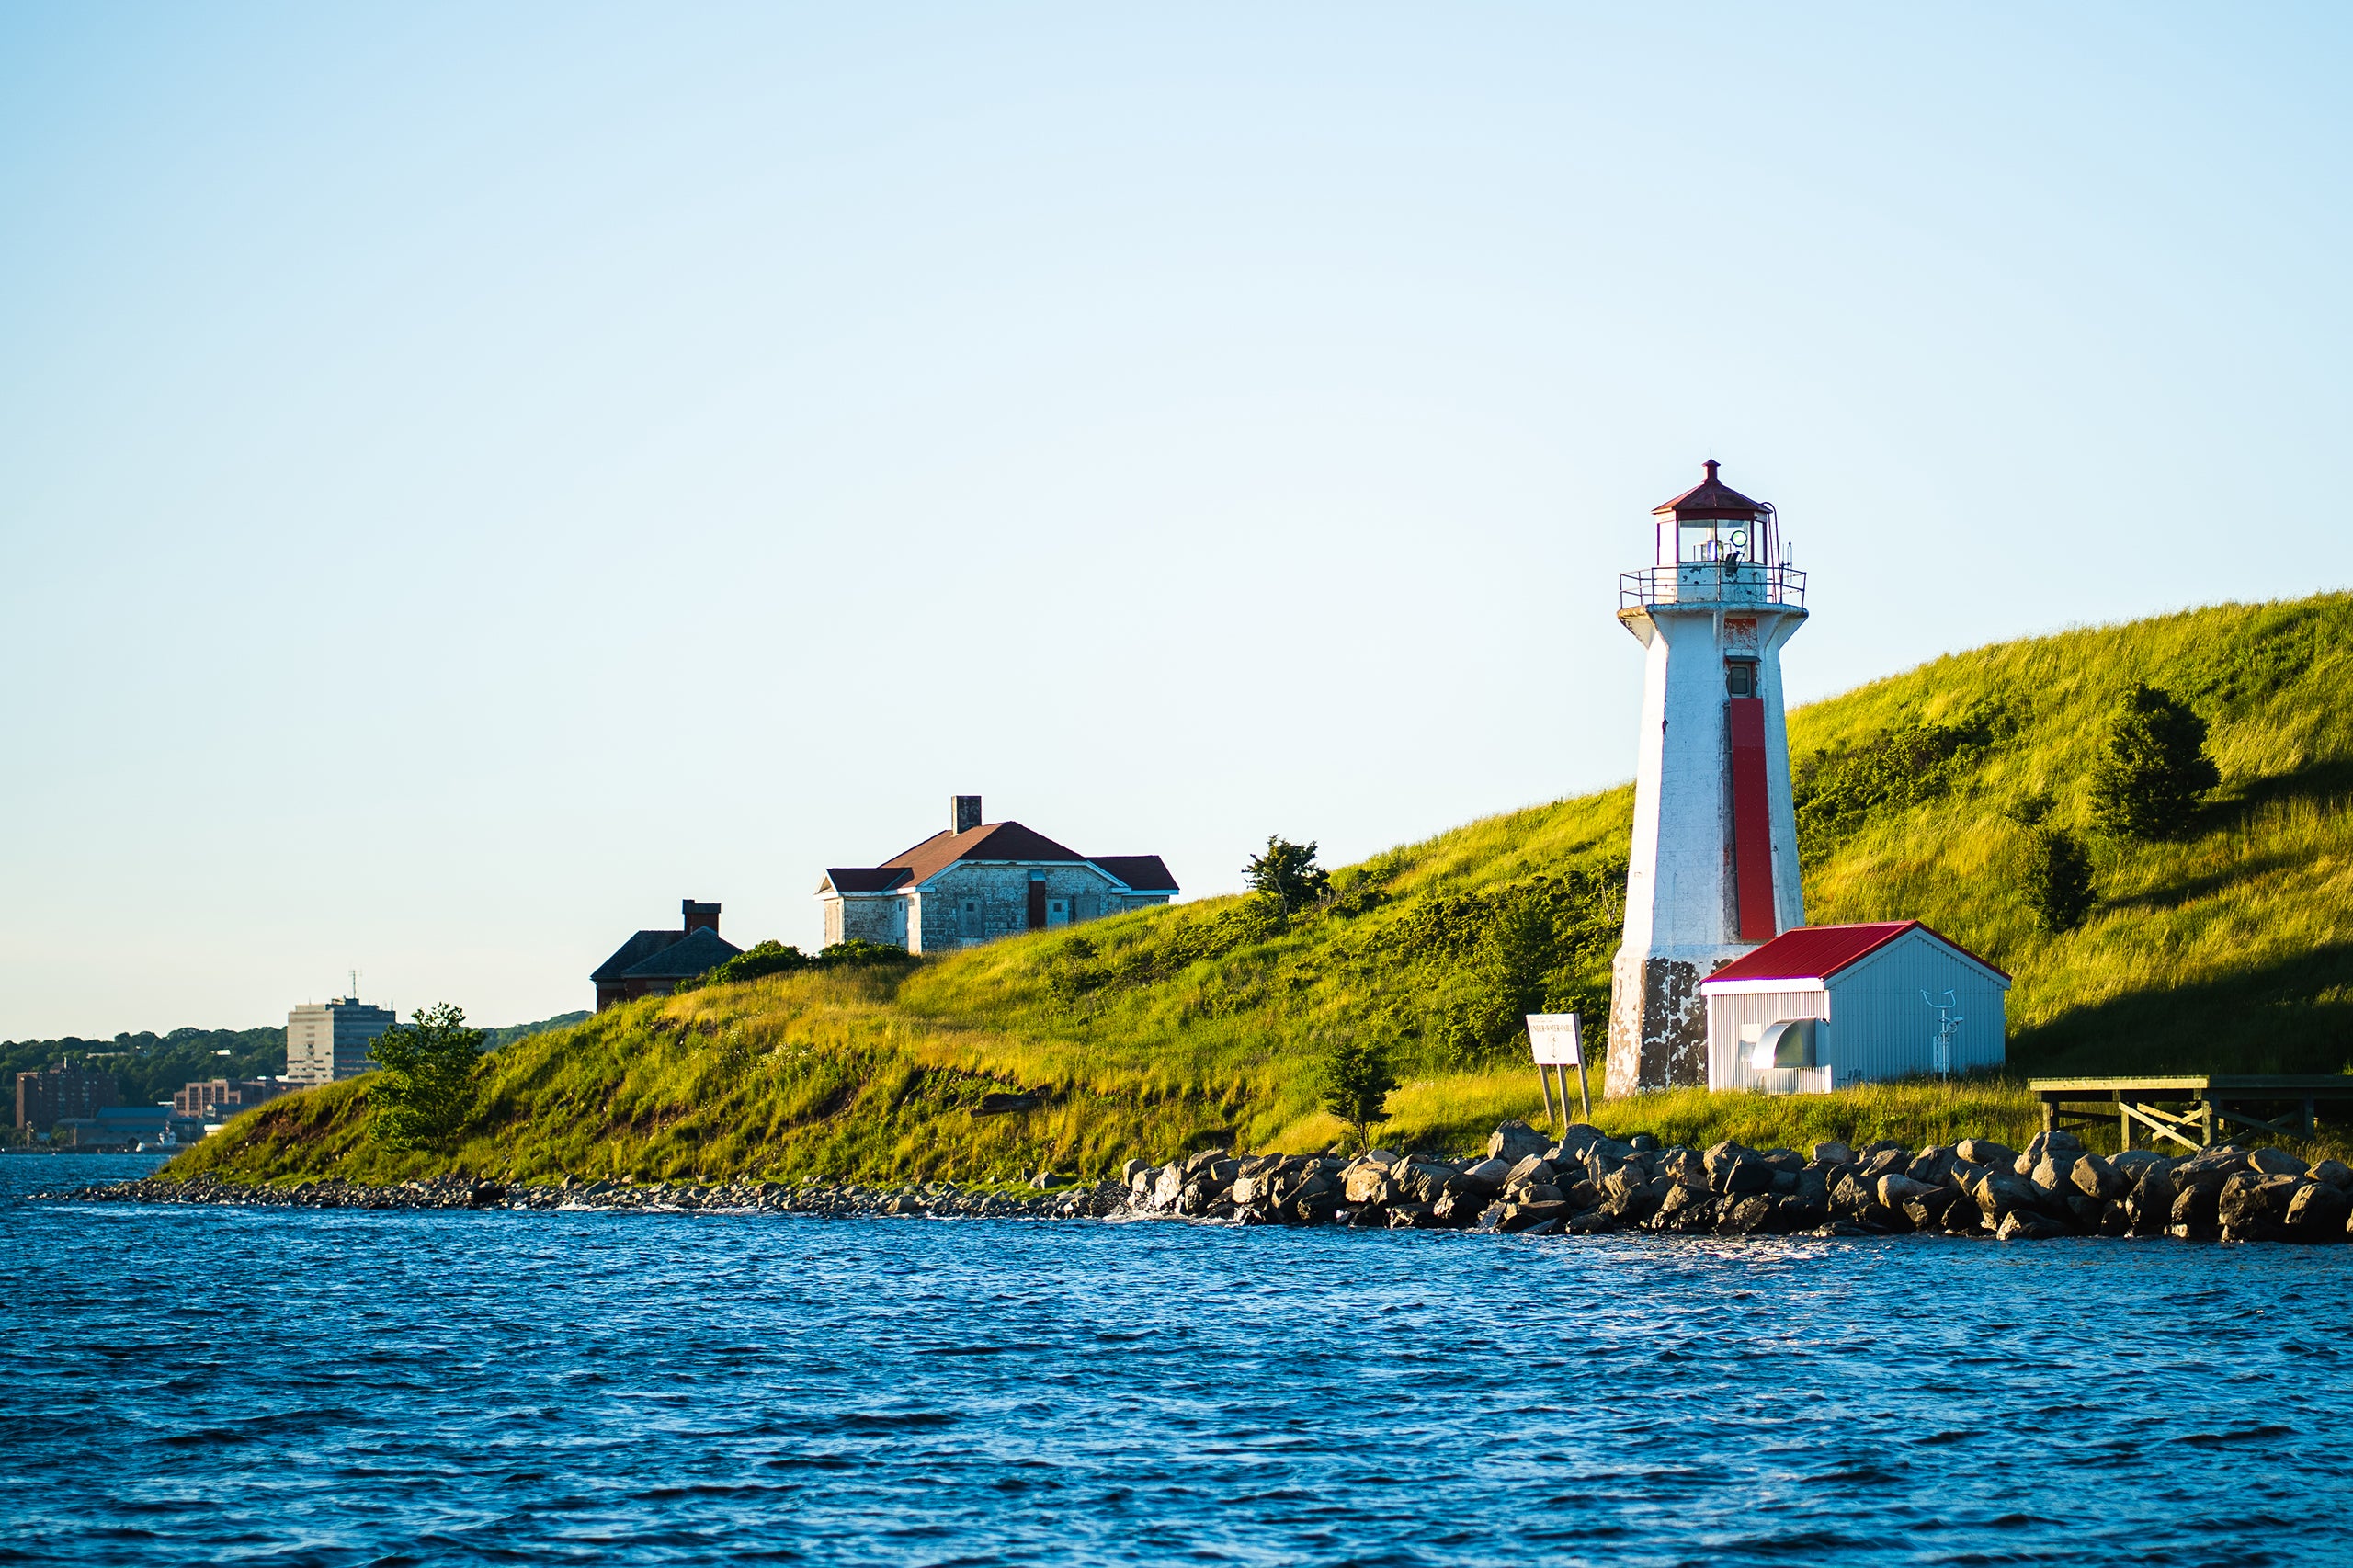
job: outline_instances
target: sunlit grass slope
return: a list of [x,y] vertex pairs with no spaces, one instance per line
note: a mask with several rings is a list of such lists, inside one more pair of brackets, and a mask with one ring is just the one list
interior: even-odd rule
[[[1404,1072],[1383,1141],[1398,1147],[1460,1145],[1506,1117],[1539,1114],[1535,1080],[1506,1025],[1520,1006],[1599,1007],[1617,923],[1631,790],[1623,788],[1477,822],[1339,872],[1328,907],[1282,924],[1232,898],[1133,915],[893,970],[787,976],[631,1005],[494,1053],[460,1168],[510,1175],[1003,1178],[1042,1166],[1100,1175],[1124,1159],[1228,1142],[1253,1148],[1322,1148],[1340,1131],[1315,1105],[1315,1057],[1337,1031],[1370,1032],[1389,1044]],[[2287,604],[2215,608],[1957,653],[1793,714],[1791,753],[1812,778],[1924,724],[1975,737],[1934,778],[1843,821],[1810,847],[1806,898],[1815,923],[1919,916],[2010,971],[2013,1074],[2124,1070],[2341,1071],[2353,1065],[2353,599],[2340,593]],[[2054,822],[2083,828],[2086,775],[2108,707],[2134,678],[2165,687],[2206,716],[2223,782],[2196,831],[2174,844],[2095,844],[2101,900],[2085,926],[2057,938],[2040,935],[2014,887],[2021,798],[2049,796]],[[1805,1102],[1675,1094],[1595,1106],[1600,1125],[1683,1138],[2025,1136],[2036,1113],[2016,1084],[1893,1085]],[[447,1165],[368,1143],[361,1083],[310,1092],[255,1111],[175,1163],[180,1170],[383,1178]],[[1039,1093],[1039,1109],[982,1116],[983,1094]]]

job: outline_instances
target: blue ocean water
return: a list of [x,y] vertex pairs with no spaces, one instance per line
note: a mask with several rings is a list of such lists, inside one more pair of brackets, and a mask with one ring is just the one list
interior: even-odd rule
[[17,1260],[0,1321],[17,1373],[0,1436],[0,1561],[52,1562],[1575,1563],[2352,1562],[2353,1252],[2172,1243],[1518,1238],[1083,1222],[949,1221],[611,1213],[374,1213],[24,1203],[34,1188],[143,1173],[151,1161],[0,1158],[0,1206]]

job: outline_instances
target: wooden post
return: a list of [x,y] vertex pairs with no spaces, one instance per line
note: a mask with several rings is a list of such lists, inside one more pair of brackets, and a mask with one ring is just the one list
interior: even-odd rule
[[1548,1127],[1552,1124],[1553,1118],[1551,1085],[1543,1065],[1540,1063],[1537,1068],[1540,1093],[1543,1096]]
[[2130,1152],[2133,1147],[2133,1129],[2131,1117],[2125,1108],[2123,1094],[2120,1091],[2113,1097],[2118,1107],[2120,1136],[2120,1152]]
[[[1589,1123],[1591,1116],[1591,1108],[1586,1064],[1581,1059],[1577,1064],[1579,1073],[1578,1083],[1583,1117]],[[1565,1093],[1563,1102],[1565,1108]]]
[[2201,1099],[2201,1147],[2210,1148],[2213,1146],[2219,1119],[2217,1101],[2210,1095]]
[[2307,1141],[2316,1136],[2316,1097],[2308,1094],[2302,1101],[2302,1134]]

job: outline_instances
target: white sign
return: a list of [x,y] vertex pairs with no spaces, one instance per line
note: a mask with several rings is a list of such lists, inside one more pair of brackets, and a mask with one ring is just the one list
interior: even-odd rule
[[1527,1015],[1526,1022],[1535,1064],[1541,1066],[1557,1065],[1584,1067],[1579,1028],[1579,1014]]

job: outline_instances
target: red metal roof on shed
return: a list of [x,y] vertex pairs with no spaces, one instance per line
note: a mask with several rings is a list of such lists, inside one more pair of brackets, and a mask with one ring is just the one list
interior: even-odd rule
[[1918,920],[1897,922],[1802,927],[1785,932],[1706,978],[1708,982],[1793,979],[1826,980],[1915,928],[2007,980],[2012,977]]

